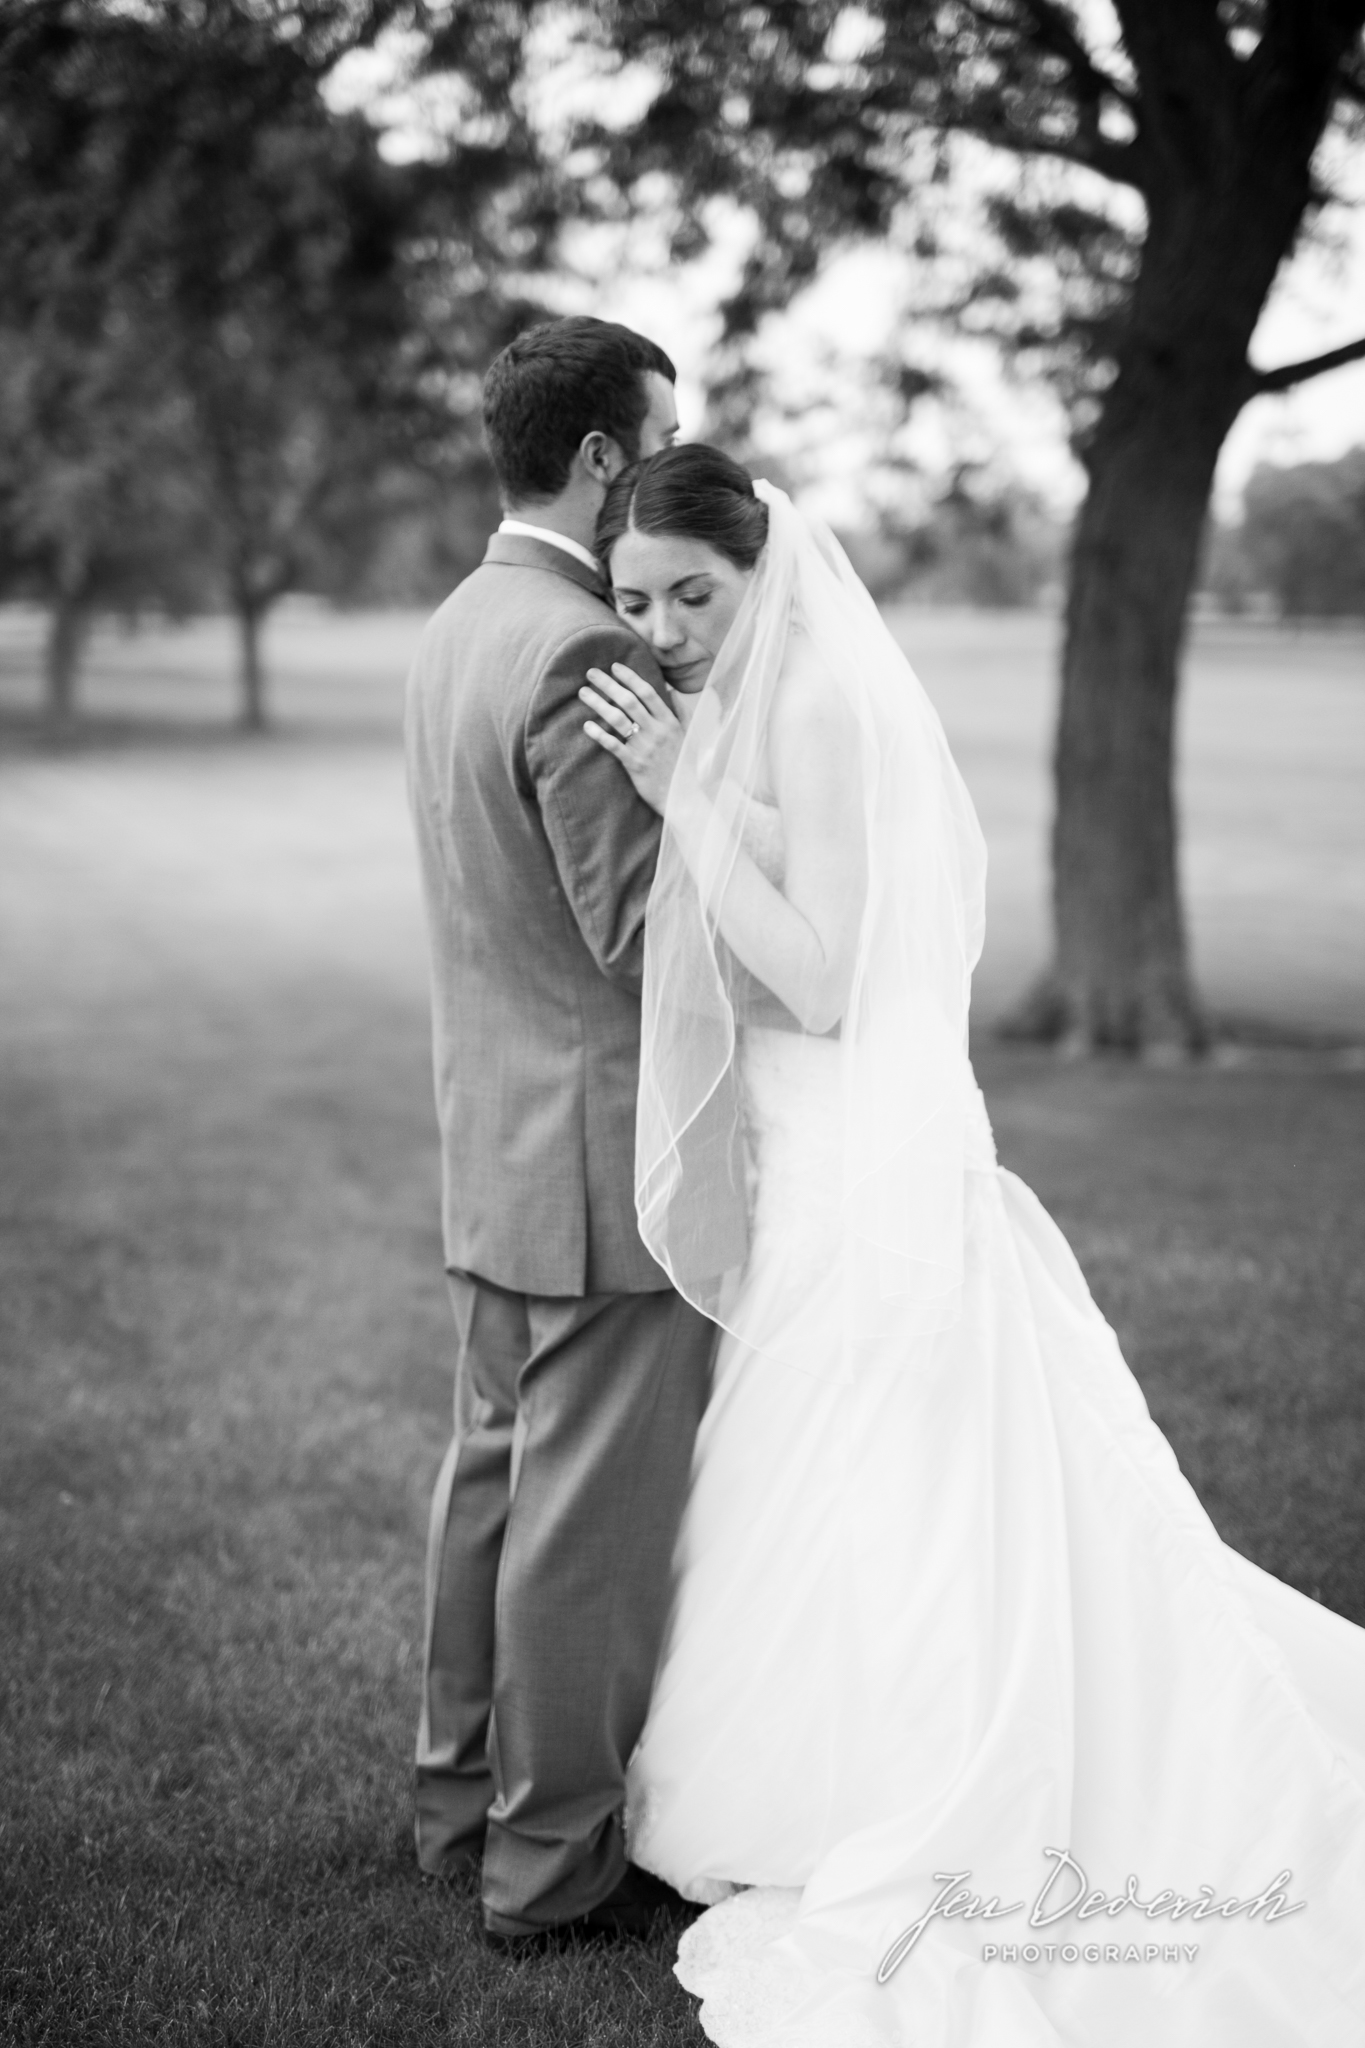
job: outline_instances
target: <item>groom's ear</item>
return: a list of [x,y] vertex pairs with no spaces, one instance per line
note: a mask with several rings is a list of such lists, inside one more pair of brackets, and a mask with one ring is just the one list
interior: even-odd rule
[[617,440],[600,430],[593,430],[582,439],[577,452],[579,459],[590,478],[605,488],[627,465],[627,459]]

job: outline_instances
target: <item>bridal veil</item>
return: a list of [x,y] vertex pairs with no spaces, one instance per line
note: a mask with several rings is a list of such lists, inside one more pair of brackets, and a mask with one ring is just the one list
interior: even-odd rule
[[[835,1307],[841,1357],[823,1360],[821,1371],[848,1378],[885,1357],[889,1322],[906,1339],[895,1355],[906,1364],[958,1316],[963,1272],[964,1179],[983,1113],[966,1052],[970,977],[983,941],[985,850],[979,825],[934,708],[832,533],[797,510],[783,492],[761,481],[754,488],[769,510],[768,540],[686,735],[675,789],[689,776],[710,801],[703,857],[691,870],[667,824],[648,910],[635,1191],[642,1237],[681,1293],[750,1348],[801,1366],[810,1360],[798,1337],[814,1310]],[[769,800],[768,737],[779,694],[798,663],[836,696],[857,731],[858,786],[847,791],[845,828],[862,836],[866,882],[850,996],[841,1020],[818,1040],[830,1079],[822,1098],[837,1105],[824,1142],[779,1165],[809,1178],[808,1188],[783,1187],[782,1212],[819,1219],[800,1254],[788,1247],[780,1285],[751,1286],[752,1249],[768,1202],[764,1172],[780,1170],[745,1134],[744,1048],[774,1034],[816,1039],[727,949],[716,916],[752,820]]]

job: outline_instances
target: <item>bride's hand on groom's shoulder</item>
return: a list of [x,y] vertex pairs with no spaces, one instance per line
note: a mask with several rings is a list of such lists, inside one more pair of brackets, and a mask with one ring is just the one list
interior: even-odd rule
[[664,697],[626,664],[613,663],[611,673],[596,667],[588,671],[589,682],[577,694],[595,715],[585,722],[584,730],[594,742],[617,757],[643,800],[662,816],[684,737],[684,727]]

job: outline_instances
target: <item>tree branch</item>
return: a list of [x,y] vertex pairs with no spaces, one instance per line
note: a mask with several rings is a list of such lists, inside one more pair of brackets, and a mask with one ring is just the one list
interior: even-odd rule
[[1054,0],[1008,0],[1005,12],[998,12],[985,0],[967,0],[969,11],[984,28],[1022,35],[1033,51],[1064,64],[1067,78],[1063,88],[1075,117],[1075,135],[1069,139],[1045,135],[1015,122],[1004,98],[984,112],[984,122],[961,107],[953,124],[999,146],[1024,154],[1049,154],[1089,169],[1111,180],[1143,190],[1143,151],[1139,140],[1118,142],[1102,134],[1100,120],[1103,101],[1110,98],[1127,109],[1136,124],[1136,108],[1132,92],[1097,63],[1080,38],[1066,8]]
[[1315,357],[1266,371],[1251,371],[1252,384],[1251,396],[1285,391],[1309,379],[1365,357],[1365,336],[1353,342]]
[[1064,59],[1078,87],[1083,87],[1087,97],[1100,98],[1110,95],[1131,109],[1135,98],[1129,89],[1099,64],[1078,37],[1073,21],[1056,0],[1023,0],[1024,9],[1034,20],[1036,42]]
[[1141,153],[1135,144],[1114,142],[1097,135],[1091,140],[1082,135],[1072,140],[1031,131],[1016,124],[1006,109],[982,109],[978,112],[959,108],[949,125],[955,130],[1020,155],[1048,155],[1096,172],[1113,182],[1126,184],[1141,192],[1145,189]]

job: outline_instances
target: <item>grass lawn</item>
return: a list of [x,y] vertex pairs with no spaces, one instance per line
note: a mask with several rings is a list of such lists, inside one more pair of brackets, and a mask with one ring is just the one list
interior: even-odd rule
[[[416,1880],[407,1801],[426,1503],[448,1426],[450,1347],[439,1251],[421,939],[392,716],[410,622],[297,617],[278,626],[285,730],[249,744],[223,735],[220,628],[96,647],[93,739],[57,756],[38,748],[19,709],[32,686],[30,623],[0,620],[0,1004],[0,1828],[0,2041],[20,2048],[354,2044],[502,2048],[696,2043],[701,2038],[662,1945],[507,1965],[476,1945],[472,1899]],[[1365,1622],[1365,1285],[1358,1249],[1365,1178],[1365,1072],[1351,1053],[1285,1049],[1190,1073],[1078,1067],[984,1042],[979,1063],[1004,1158],[1032,1183],[1067,1231],[1181,1460],[1227,1539],[1298,1586]],[[1349,951],[1362,874],[1337,786],[1350,755],[1350,696],[1332,642],[1300,689],[1318,715],[1312,745],[1265,676],[1252,677],[1269,727],[1252,735],[1215,663],[1190,746],[1206,947],[1226,1003],[1296,1033],[1365,1041],[1365,998]],[[997,907],[1027,900],[1010,848],[1035,813],[1045,624],[917,623],[921,663],[954,728],[998,852]],[[1299,922],[1291,905],[1311,875],[1334,883]],[[994,989],[1028,960],[1007,932]],[[1022,693],[1006,697],[995,672],[1013,648]],[[1260,848],[1249,881],[1237,847]]]

